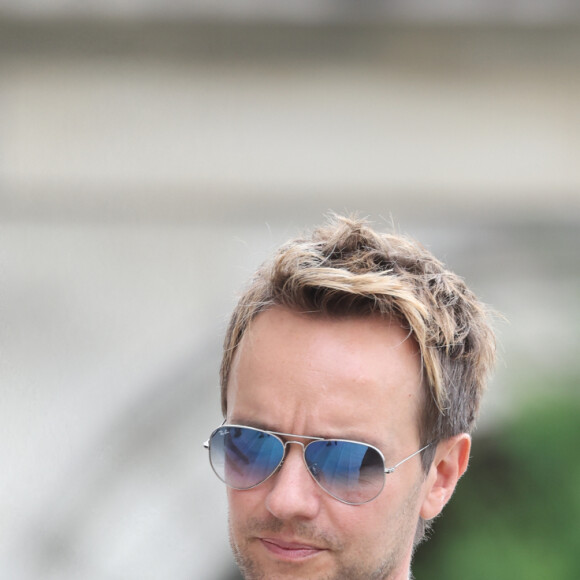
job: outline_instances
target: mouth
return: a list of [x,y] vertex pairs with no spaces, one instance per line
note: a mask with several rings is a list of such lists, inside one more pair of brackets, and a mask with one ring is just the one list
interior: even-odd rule
[[295,562],[309,559],[326,551],[326,549],[304,543],[284,540],[277,538],[271,538],[265,537],[260,539],[260,542],[269,553],[279,559],[291,562]]

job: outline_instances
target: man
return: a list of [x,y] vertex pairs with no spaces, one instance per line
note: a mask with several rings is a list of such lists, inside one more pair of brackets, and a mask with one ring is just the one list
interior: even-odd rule
[[228,486],[230,540],[236,560],[246,579],[402,580],[409,578],[413,549],[424,536],[427,523],[440,513],[467,467],[473,428],[486,379],[494,358],[494,338],[483,306],[461,281],[421,246],[403,237],[377,233],[363,220],[334,217],[308,237],[287,242],[258,272],[236,306],[226,335],[221,372],[222,403],[225,421],[207,441],[213,470]]

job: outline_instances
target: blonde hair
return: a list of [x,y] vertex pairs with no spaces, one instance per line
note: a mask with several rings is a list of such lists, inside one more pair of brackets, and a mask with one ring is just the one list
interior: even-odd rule
[[448,270],[428,251],[416,242],[399,235],[376,233],[365,220],[332,215],[326,224],[314,230],[311,235],[294,239],[282,246],[271,259],[260,267],[235,308],[226,334],[220,374],[223,412],[227,410],[227,387],[234,354],[253,319],[260,313],[274,306],[283,306],[300,312],[334,316],[357,316],[374,315],[397,320],[413,337],[420,349],[426,394],[420,433],[424,443],[439,441],[462,432],[472,432],[477,415],[481,396],[494,361],[495,343],[486,308],[467,287],[461,278]]

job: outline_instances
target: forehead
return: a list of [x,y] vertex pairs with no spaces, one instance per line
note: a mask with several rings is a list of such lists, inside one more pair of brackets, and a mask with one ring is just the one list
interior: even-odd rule
[[415,342],[399,324],[376,316],[331,318],[313,314],[300,314],[281,307],[275,307],[258,315],[250,326],[236,352],[228,385],[228,419],[243,422],[256,422],[278,431],[324,436],[365,436],[379,442],[391,428],[410,427],[417,432],[418,409],[422,400],[420,360]]

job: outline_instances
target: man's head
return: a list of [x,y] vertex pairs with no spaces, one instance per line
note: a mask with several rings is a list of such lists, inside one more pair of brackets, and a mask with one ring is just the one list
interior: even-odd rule
[[[249,578],[406,578],[414,541],[423,534],[423,522],[439,514],[466,467],[472,431],[486,379],[494,358],[494,341],[484,307],[460,280],[421,246],[403,237],[377,233],[361,220],[336,217],[310,235],[287,243],[258,271],[234,311],[225,340],[221,372],[222,406],[228,424],[244,425],[295,435],[279,437],[287,443],[284,463],[269,479],[249,490],[229,489],[231,542],[241,567]],[[310,465],[310,474],[300,458],[303,446],[316,437],[353,440],[372,445],[383,454],[387,469],[430,443],[420,457],[409,459],[385,478],[384,489],[370,502],[355,506],[335,499],[313,480],[319,464]]]

